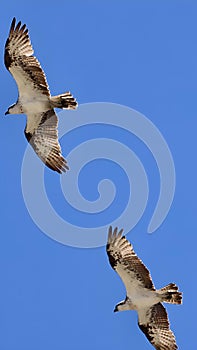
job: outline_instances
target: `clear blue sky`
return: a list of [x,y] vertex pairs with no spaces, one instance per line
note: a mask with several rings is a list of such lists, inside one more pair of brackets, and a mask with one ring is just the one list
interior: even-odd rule
[[[196,227],[196,138],[197,122],[196,115],[197,77],[197,3],[193,1],[97,1],[28,1],[19,1],[1,4],[0,24],[1,76],[0,82],[1,88],[0,112],[1,116],[1,223],[0,268],[1,285],[0,292],[0,348],[5,350],[102,349],[152,349],[137,325],[137,316],[135,312],[113,313],[114,305],[125,297],[125,291],[121,281],[111,269],[104,248],[82,249],[62,245],[45,235],[33,222],[24,203],[21,186],[21,165],[27,143],[24,136],[25,116],[4,116],[4,112],[17,99],[17,89],[14,81],[3,65],[4,46],[13,16],[28,26],[35,52],[45,72],[53,95],[70,89],[81,104],[91,102],[109,102],[118,103],[135,109],[147,116],[157,127],[163,135],[172,153],[176,170],[176,192],[169,214],[155,233],[147,235],[147,227],[154,209],[159,189],[158,170],[151,156],[131,134],[130,147],[137,153],[147,172],[150,192],[147,207],[141,219],[128,236],[138,254],[150,270],[155,284],[159,288],[170,282],[176,282],[184,294],[184,304],[180,307],[172,305],[167,306],[171,323],[180,349],[194,349],[196,325],[196,246],[197,242]],[[94,219],[94,227],[110,224],[127,198],[120,195],[127,193],[127,182],[119,169],[112,164],[106,162],[107,175],[120,176],[121,180],[117,180],[117,186],[122,186],[118,193],[119,199],[111,214],[103,212],[99,220]],[[54,204],[66,219],[64,203],[60,194],[59,175],[45,169],[49,195]],[[91,128],[71,134],[61,142],[65,156],[68,149],[90,137]],[[77,210],[69,213],[71,222],[90,227],[93,219],[90,213],[82,217]],[[92,178],[87,167],[82,175],[82,192],[86,199],[91,199],[90,186]],[[123,131],[109,130],[109,134],[124,139]],[[107,133],[104,128],[98,132],[106,137]],[[96,166],[99,173],[100,162]]]

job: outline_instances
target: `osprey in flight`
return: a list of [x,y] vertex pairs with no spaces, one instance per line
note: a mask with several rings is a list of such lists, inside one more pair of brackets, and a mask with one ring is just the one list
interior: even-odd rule
[[63,93],[57,96],[51,96],[45,75],[41,67],[39,62],[33,54],[34,53],[25,23],[22,27],[20,21],[16,26],[16,19],[14,18],[11,24],[9,35],[5,45],[5,52],[4,59],[6,67],[13,76],[18,86],[19,95],[16,104],[10,106],[5,114],[20,114],[25,113],[27,116],[27,121],[25,131],[26,138],[42,161],[51,169],[60,173],[68,168],[66,160],[62,157],[60,145],[58,141],[58,131],[57,133],[58,120],[54,108],[76,109],[77,103],[70,92]]
[[139,327],[153,345],[156,350],[176,350],[177,348],[176,341],[173,333],[170,329],[168,317],[166,310],[162,304],[164,302],[175,304],[182,304],[182,293],[178,291],[178,288],[173,282],[158,290],[155,289],[149,271],[135,253],[132,246],[122,234],[123,233],[123,229],[119,231],[116,227],[113,232],[111,226],[109,230],[107,246],[106,248],[110,263],[113,269],[118,273],[126,287],[127,295],[125,300],[116,305],[114,311],[136,310],[138,314],[138,323]]

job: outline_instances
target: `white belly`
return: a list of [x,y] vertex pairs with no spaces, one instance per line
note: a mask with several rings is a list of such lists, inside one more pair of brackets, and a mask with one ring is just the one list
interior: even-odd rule
[[35,99],[36,100],[24,101],[25,102],[21,101],[20,102],[22,105],[23,112],[26,114],[32,114],[41,113],[46,111],[50,109],[51,108],[50,103],[47,99],[47,101],[39,101]]
[[132,303],[136,310],[144,308],[147,308],[159,302],[160,302],[161,298],[158,296],[156,291],[149,290],[147,289],[141,288],[138,290],[136,290],[136,292],[130,296],[128,295]]

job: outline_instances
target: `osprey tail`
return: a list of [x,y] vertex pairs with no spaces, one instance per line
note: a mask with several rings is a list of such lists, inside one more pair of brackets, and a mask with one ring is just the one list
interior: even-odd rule
[[175,304],[181,304],[182,302],[182,293],[178,291],[178,286],[176,284],[172,283],[171,283],[166,286],[160,289],[158,292],[162,297],[162,302],[170,303]]
[[59,108],[72,109],[76,109],[78,104],[77,104],[76,100],[72,95],[70,92],[67,92],[56,96],[52,96],[50,99],[51,104],[53,108]]

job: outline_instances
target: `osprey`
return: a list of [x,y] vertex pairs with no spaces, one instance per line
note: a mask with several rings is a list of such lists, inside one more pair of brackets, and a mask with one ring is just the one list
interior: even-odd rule
[[51,169],[60,173],[69,169],[66,162],[61,153],[61,149],[58,140],[58,131],[57,133],[58,120],[54,108],[76,109],[77,103],[70,92],[63,93],[57,96],[51,96],[45,75],[39,62],[33,54],[34,53],[25,23],[22,27],[20,22],[16,25],[15,17],[12,22],[8,38],[5,45],[5,53],[4,57],[5,65],[16,81],[18,88],[19,95],[16,104],[10,106],[5,114],[21,114],[25,113],[27,116],[27,121],[25,131],[25,135],[36,153],[45,164]]
[[175,304],[182,304],[182,293],[178,291],[178,287],[173,283],[168,284],[168,285],[158,290],[155,289],[149,271],[135,253],[132,246],[128,240],[122,235],[123,229],[119,231],[116,227],[113,232],[111,225],[109,229],[107,247],[106,245],[107,252],[111,266],[119,275],[125,285],[126,289],[127,295],[125,300],[116,305],[114,311],[136,310],[138,314],[138,323],[139,327],[156,350],[176,350],[177,348],[175,337],[170,328],[168,317],[166,310],[162,304],[164,302]]

